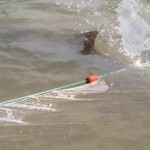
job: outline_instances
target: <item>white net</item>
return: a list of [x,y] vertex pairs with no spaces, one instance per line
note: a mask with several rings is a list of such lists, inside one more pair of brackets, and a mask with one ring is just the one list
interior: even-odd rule
[[93,83],[77,87],[68,89],[61,90],[50,92],[49,93],[37,96],[30,96],[26,98],[24,98],[20,101],[10,103],[2,105],[0,108],[0,124],[2,125],[7,124],[23,124],[23,125],[32,123],[30,122],[31,121],[25,118],[30,115],[31,116],[27,118],[32,118],[32,116],[31,115],[44,112],[56,112],[57,110],[53,105],[53,101],[57,99],[62,100],[81,100],[88,99],[87,95],[95,94],[104,92],[108,90],[108,87],[105,82],[100,80],[100,81],[93,82]]
[[150,128],[150,66],[145,66],[147,67],[126,69],[123,71],[118,71],[102,77],[99,81],[93,83],[67,89],[55,91],[39,95],[36,95],[13,101],[9,101],[9,103],[1,103],[0,110],[0,145],[3,150],[14,149],[12,150],[20,149],[24,150],[29,149],[36,150],[47,149],[45,150],[54,149],[58,150],[83,149],[92,149],[91,145],[94,145],[94,149],[97,150],[101,147],[105,150],[119,149],[120,150],[147,150],[150,146],[149,142]]
[[[121,104],[120,109],[124,105],[129,108],[134,104],[136,105],[142,103],[141,107],[145,101],[146,105],[143,107],[148,106],[147,101],[150,97],[150,84],[149,71],[149,67],[146,66],[146,68],[140,69],[135,67],[135,68],[126,69],[122,71],[118,71],[114,73],[104,76],[99,80],[95,82],[88,84],[83,85],[76,87],[60,90],[54,90],[41,94],[37,94],[9,101],[5,103],[1,103],[0,108],[0,125],[23,125],[42,124],[46,124],[45,116],[42,115],[48,115],[48,116],[52,113],[56,113],[67,110],[66,106],[68,102],[77,101],[101,101],[103,105],[108,105],[108,112],[112,109],[116,109],[112,105]],[[140,116],[139,113],[141,113],[137,108],[130,114],[125,114],[128,119],[133,116]],[[106,115],[106,111],[103,116],[104,118],[116,116],[122,118],[124,114],[117,113],[115,114],[111,113]],[[70,109],[76,109],[71,105]],[[143,115],[145,110],[143,110],[142,113]],[[50,124],[52,122],[48,119]],[[141,97],[142,101],[139,101]],[[41,119],[42,116],[42,121]]]

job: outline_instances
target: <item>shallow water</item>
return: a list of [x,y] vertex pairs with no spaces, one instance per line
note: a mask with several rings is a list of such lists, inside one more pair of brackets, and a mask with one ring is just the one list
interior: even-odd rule
[[[24,1],[20,0],[0,0],[0,101],[4,101],[10,99],[27,95],[68,84],[82,80],[89,74],[97,74],[102,75],[117,70],[128,67],[123,56],[129,53],[130,57],[150,47],[150,2],[147,0],[117,0],[113,1],[95,0],[72,1],[66,0],[28,0]],[[55,106],[59,111],[55,113],[41,113],[31,116],[31,125],[8,125],[0,127],[0,146],[4,149],[53,149],[100,149],[108,150],[117,149],[126,150],[124,149],[139,150],[149,148],[150,131],[149,126],[150,107],[149,103],[150,95],[150,75],[149,66],[135,71],[134,69],[129,72],[118,73],[104,78],[111,89],[103,95],[94,95],[100,100],[92,101],[66,101],[54,102]],[[99,46],[100,50],[102,49],[108,53],[108,58],[97,54],[83,55],[80,52],[84,49],[82,32],[100,30],[100,36],[99,40],[103,39]]]
[[[97,17],[93,18],[93,14],[86,15],[86,10],[82,9],[78,12],[76,7],[74,9],[74,11],[69,9],[67,3],[60,4],[52,1],[0,1],[0,68],[1,72],[0,79],[0,94],[1,100],[3,100],[30,94],[66,84],[84,79],[88,74],[93,73],[104,74],[113,70],[116,70],[121,67],[109,60],[96,55],[92,55],[84,56],[79,53],[83,48],[83,38],[75,35],[83,31],[92,29],[95,30],[94,26],[85,22],[86,20],[93,21],[96,27]],[[93,8],[89,8],[89,11],[94,11]],[[73,6],[77,6],[77,4],[73,5]]]

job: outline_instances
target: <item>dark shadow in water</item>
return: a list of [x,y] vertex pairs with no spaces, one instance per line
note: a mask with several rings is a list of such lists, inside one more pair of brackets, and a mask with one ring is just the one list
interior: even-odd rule
[[94,54],[95,53],[94,46],[95,39],[97,35],[99,32],[97,31],[92,31],[84,33],[83,34],[84,38],[83,42],[84,46],[84,48],[81,52],[81,54],[85,55]]

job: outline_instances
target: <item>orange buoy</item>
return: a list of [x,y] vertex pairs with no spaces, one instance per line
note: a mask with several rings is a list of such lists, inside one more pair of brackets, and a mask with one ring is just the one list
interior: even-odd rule
[[86,78],[86,83],[91,83],[98,80],[100,78],[96,75],[91,75]]

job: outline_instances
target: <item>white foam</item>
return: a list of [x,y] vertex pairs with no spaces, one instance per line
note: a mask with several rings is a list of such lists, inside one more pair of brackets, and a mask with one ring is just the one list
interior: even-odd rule
[[118,29],[122,37],[123,47],[124,45],[124,50],[126,53],[126,55],[133,57],[139,54],[150,45],[150,40],[148,40],[150,35],[150,26],[140,15],[141,4],[139,0],[123,0],[118,6],[118,11],[117,9],[118,15],[118,20],[120,25]]
[[16,108],[23,109],[33,110],[42,111],[51,111],[55,112],[56,110],[52,108],[45,107],[46,105],[43,106],[42,104],[41,107],[36,106],[32,105],[28,105],[22,104],[14,103],[12,104],[6,105],[6,107]]
[[27,125],[27,123],[21,120],[17,120],[9,118],[0,118],[0,122],[4,123],[5,122],[18,124]]

